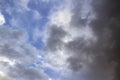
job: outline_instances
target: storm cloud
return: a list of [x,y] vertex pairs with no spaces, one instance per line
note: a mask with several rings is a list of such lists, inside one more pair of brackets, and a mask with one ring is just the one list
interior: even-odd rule
[[[119,80],[120,71],[119,67],[119,56],[120,58],[119,52],[120,42],[119,44],[120,39],[119,35],[120,21],[119,23],[120,13],[120,8],[119,10],[120,1],[116,0],[76,0],[75,2],[71,0],[72,7],[70,7],[70,3],[68,6],[67,3],[64,7],[67,7],[67,10],[71,13],[70,20],[67,25],[65,24],[61,26],[58,26],[61,24],[53,23],[49,23],[48,27],[50,27],[46,30],[50,30],[48,38],[46,38],[47,42],[46,43],[46,49],[52,50],[47,53],[52,52],[50,53],[55,55],[61,53],[58,53],[54,54],[55,50],[56,51],[63,51],[63,54],[67,55],[65,62],[67,66],[67,69],[71,72],[70,76],[72,80],[80,80],[81,77],[82,79],[83,80]],[[54,25],[56,26],[51,27],[49,26]],[[66,9],[64,8],[60,11],[62,12],[62,10]],[[76,74],[76,77],[75,75],[71,74]],[[51,14],[54,15],[54,14],[55,13]],[[63,67],[65,66],[64,64]]]

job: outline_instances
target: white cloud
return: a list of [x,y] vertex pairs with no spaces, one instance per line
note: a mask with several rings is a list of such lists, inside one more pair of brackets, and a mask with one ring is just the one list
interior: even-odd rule
[[49,80],[52,80],[50,77]]
[[9,80],[6,76],[8,75],[6,75],[2,72],[0,70],[0,80]]
[[0,57],[0,63],[2,61],[3,62],[7,62],[10,66],[14,66],[15,64],[15,60],[11,60],[5,57]]
[[0,15],[0,25],[3,25],[5,23],[5,19],[3,14],[1,12]]
[[66,60],[69,56],[65,54],[66,53],[62,50],[59,50],[53,53],[54,52],[51,52],[47,53],[47,56],[45,57],[43,66],[46,67],[50,68],[56,71],[57,72],[62,73],[62,75],[64,71],[68,71],[67,70],[68,63],[67,65]]
[[1,70],[0,72],[0,76],[5,76],[5,75]]
[[71,15],[72,17],[71,10],[70,12],[69,8],[65,8],[67,9],[63,9],[53,12],[53,13],[50,17],[50,23],[54,25],[61,26],[68,26],[71,20]]

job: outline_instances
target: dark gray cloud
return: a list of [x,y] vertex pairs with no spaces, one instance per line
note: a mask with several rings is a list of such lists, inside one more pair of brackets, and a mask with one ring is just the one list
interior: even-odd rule
[[[116,0],[105,0],[107,1],[102,0],[96,1],[94,0],[91,2],[92,12],[94,12],[94,15],[96,15],[96,18],[90,21],[90,24],[88,24],[93,31],[97,37],[97,42],[91,44],[86,46],[86,41],[79,39],[78,42],[76,39],[71,42],[69,42],[67,46],[69,50],[70,50],[73,52],[71,57],[68,60],[69,64],[70,62],[70,67],[73,71],[74,72],[78,71],[79,72],[85,66],[83,65],[82,67],[82,62],[83,64],[90,61],[89,60],[90,59],[86,59],[87,61],[86,62],[82,61],[85,58],[80,58],[84,56],[83,55],[88,57],[88,58],[92,56],[93,63],[87,63],[87,67],[88,66],[90,70],[87,71],[85,75],[87,80],[113,80],[112,76],[116,77],[114,79],[117,80],[119,80],[120,79],[119,76],[120,75],[119,72],[120,69],[118,67],[119,67],[119,39],[120,41],[119,34],[119,20],[120,16],[119,11],[120,13],[119,4],[120,6],[120,1]],[[75,18],[73,15],[72,19],[73,23],[77,22],[78,21],[77,26],[79,28],[81,28],[80,16],[73,12],[76,16]],[[83,10],[75,6],[74,10],[78,12],[78,8],[80,12],[81,11]],[[87,20],[85,20],[85,22],[89,21]],[[81,26],[83,27],[85,27],[85,26]],[[110,67],[113,66],[115,67]],[[108,74],[111,73],[113,74]],[[75,21],[76,19],[77,21]],[[86,24],[88,23],[84,23]],[[117,63],[118,65],[116,65]],[[116,76],[117,74],[117,78]],[[116,68],[116,71],[115,70]]]
[[[80,80],[81,77],[84,80],[119,80],[120,70],[120,63],[119,65],[120,57],[119,53],[120,51],[120,45],[119,40],[120,42],[119,32],[119,28],[120,24],[119,20],[120,16],[120,11],[119,4],[120,6],[120,1],[116,0],[91,0],[76,0],[76,2],[72,3],[72,7],[71,11],[72,15],[71,20],[69,27],[65,28],[67,27],[63,25],[62,27],[58,28],[57,23],[55,27],[56,27],[56,29],[52,28],[50,28],[50,34],[46,44],[52,46],[48,46],[49,49],[53,52],[57,50],[60,50],[64,45],[64,54],[69,55],[69,57],[67,57],[66,64],[69,64],[68,67],[72,72],[70,73],[74,75],[71,75],[71,80]],[[70,36],[70,40],[66,42],[60,39],[67,37],[65,36],[69,36],[65,34],[69,34]],[[63,46],[59,46],[61,45],[63,45]],[[88,29],[87,31],[85,30]]]
[[47,33],[48,37],[46,42],[48,44],[46,46],[48,50],[50,50],[54,51],[61,48],[63,45],[62,38],[66,37],[64,36],[68,34],[62,29],[62,28],[55,25],[52,26],[50,26],[47,30],[48,35]]
[[[120,7],[119,9],[120,5],[120,1],[118,0],[109,0],[103,1],[103,0],[99,2],[99,3],[95,1],[93,1],[93,7],[95,8],[93,8],[97,15],[97,19],[95,20],[91,23],[93,27],[94,30],[99,37],[104,39],[106,36],[103,34],[106,32],[102,33],[102,34],[100,33],[104,31],[104,29],[110,30],[111,34],[111,38],[109,40],[111,41],[110,46],[113,47],[109,50],[110,52],[108,53],[111,53],[113,55],[111,59],[111,60],[116,62],[118,64],[116,70],[115,74],[116,74],[115,80],[119,80],[120,79],[119,75],[120,77],[120,70],[119,66],[120,68],[119,64],[120,58],[119,59],[120,55],[119,56],[120,48],[119,50],[120,46],[119,42],[120,40],[119,33],[120,27],[118,26],[120,26],[119,22],[120,24],[119,18],[120,20]],[[110,54],[106,55],[106,56],[110,56],[108,55]],[[100,36],[103,35],[105,36]],[[108,47],[107,48],[108,50]]]
[[[86,15],[86,13],[82,13],[83,11],[83,5],[85,5],[84,2],[84,0],[76,0],[76,2],[73,1],[72,5],[73,3],[74,7],[74,9],[73,7],[72,12],[75,14],[72,15],[71,24],[72,25],[75,27],[79,27],[77,28],[84,27],[85,26],[87,22],[87,18],[82,18],[83,16],[82,17],[83,14]],[[89,15],[88,13],[87,16]]]

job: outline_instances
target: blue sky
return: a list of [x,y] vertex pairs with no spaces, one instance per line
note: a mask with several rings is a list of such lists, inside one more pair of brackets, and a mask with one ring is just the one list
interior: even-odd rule
[[[101,4],[105,1],[97,2],[94,0],[0,0],[0,80],[112,80],[111,76],[114,77],[116,63],[112,62],[110,65],[107,61],[107,53],[104,51],[109,50],[108,45],[112,46],[112,42],[110,42],[111,36],[110,37],[111,31],[109,28],[103,25],[108,25],[112,22],[115,17],[109,16],[109,18],[105,17],[105,21],[99,16],[107,16],[108,12],[100,13],[102,5],[104,8],[105,6]],[[108,23],[107,20],[111,20]],[[105,22],[107,23],[102,23],[102,21]],[[104,27],[99,27],[99,25]],[[106,37],[104,37],[107,36],[107,40]]]

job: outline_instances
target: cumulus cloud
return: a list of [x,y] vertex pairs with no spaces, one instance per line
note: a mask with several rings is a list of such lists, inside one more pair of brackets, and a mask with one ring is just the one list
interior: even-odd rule
[[3,14],[1,12],[0,15],[0,25],[3,25],[5,23],[5,19]]
[[[64,4],[64,8],[59,7],[57,10],[53,11],[53,12],[50,16],[50,20],[47,25],[46,33],[44,33],[48,36],[45,38],[45,42],[46,46],[45,47],[46,53],[48,53],[48,57],[53,57],[51,58],[47,58],[50,62],[51,60],[51,65],[57,66],[58,70],[59,69],[58,65],[61,66],[57,63],[63,64],[64,63],[58,62],[60,61],[57,62],[56,58],[65,63],[62,66],[62,68],[71,71],[71,74],[70,74],[66,72],[71,78],[71,80],[79,80],[80,78],[84,80],[111,80],[115,79],[119,80],[119,39],[120,41],[119,34],[119,1],[117,0],[112,0],[108,1],[108,0],[105,1],[101,0],[97,1],[93,0],[76,0],[76,2],[72,2],[75,0],[71,0],[71,5],[63,2],[62,7]],[[66,55],[65,59],[61,58],[60,55],[59,51],[63,53],[62,57]],[[51,56],[53,55],[54,57]]]
[[63,8],[59,9],[55,11],[54,12],[50,17],[50,21],[52,21],[49,23],[59,26],[68,26],[71,19],[72,14],[71,13],[70,9],[65,7],[65,9]]
[[14,30],[10,28],[6,27],[1,27],[0,30],[0,78],[3,80],[48,80],[48,76],[44,73],[44,71],[40,69],[35,67],[31,67],[30,65],[31,65],[38,59],[40,55],[39,56],[39,51],[33,46],[27,42],[27,37],[28,39],[27,33],[23,30]]

